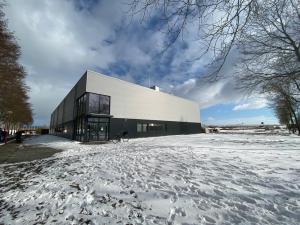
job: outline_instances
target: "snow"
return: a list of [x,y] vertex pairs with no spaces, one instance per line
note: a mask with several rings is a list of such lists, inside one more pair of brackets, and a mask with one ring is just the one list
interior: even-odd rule
[[300,138],[292,135],[255,134],[246,133],[244,134],[202,134],[133,139],[125,143],[113,144],[89,145],[49,135],[31,138],[26,144],[37,144],[64,150],[50,158],[38,161],[0,166],[0,223],[9,224],[178,224],[186,225],[199,224],[216,224],[300,224]]

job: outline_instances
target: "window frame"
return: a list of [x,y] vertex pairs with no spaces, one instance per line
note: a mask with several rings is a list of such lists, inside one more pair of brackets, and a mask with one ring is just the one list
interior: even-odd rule
[[[85,92],[88,94],[87,103],[87,114],[99,114],[110,115],[111,107],[111,96],[100,94],[92,92]],[[98,97],[98,104],[97,109],[98,107],[98,112],[91,112],[90,109],[90,98],[91,94],[96,95],[98,95],[99,99]],[[106,112],[101,112],[101,97],[106,97],[108,100],[108,111]]]

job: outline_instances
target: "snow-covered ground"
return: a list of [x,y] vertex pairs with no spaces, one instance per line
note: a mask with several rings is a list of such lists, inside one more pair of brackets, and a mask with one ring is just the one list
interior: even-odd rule
[[296,136],[280,135],[228,134],[200,134],[196,135],[170,136],[130,140],[128,143],[96,145],[87,145],[52,136],[33,137],[27,144],[41,144],[64,150],[51,158],[27,163],[0,166],[0,224],[144,224],[180,224],[184,225],[201,224],[279,224],[300,225],[300,138]]

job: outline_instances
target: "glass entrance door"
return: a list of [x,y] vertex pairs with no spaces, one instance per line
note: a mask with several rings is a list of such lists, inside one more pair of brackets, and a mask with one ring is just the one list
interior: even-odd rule
[[108,123],[99,123],[98,126],[98,140],[99,140],[103,141],[108,139]]
[[109,119],[105,118],[88,118],[88,131],[87,135],[88,141],[103,141],[108,140],[108,135]]

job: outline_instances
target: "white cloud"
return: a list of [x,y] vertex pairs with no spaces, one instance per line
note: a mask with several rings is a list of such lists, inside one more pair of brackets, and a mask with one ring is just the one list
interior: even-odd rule
[[[102,43],[115,36],[115,27],[123,22],[125,4],[120,1],[103,0],[97,4],[89,11],[84,10],[80,11],[76,10],[73,1],[49,0],[42,1],[28,0],[24,3],[17,0],[12,0],[8,2],[5,12],[10,30],[14,32],[22,51],[21,61],[28,73],[26,82],[31,89],[29,94],[31,103],[33,104],[35,124],[38,121],[49,122],[50,115],[56,105],[62,100],[65,95],[87,69],[102,68],[107,68],[109,64],[117,62],[122,57],[128,60],[131,64],[136,65],[149,62],[149,57],[132,43],[125,43],[122,37],[118,37],[118,43],[113,45],[106,45]],[[133,81],[129,74],[125,79]]]
[[[206,108],[212,106],[216,104],[225,103],[239,103],[246,97],[242,90],[237,88],[236,82],[233,75],[231,74],[235,71],[233,69],[235,64],[238,59],[238,53],[234,52],[228,56],[227,61],[223,67],[220,72],[221,78],[215,81],[210,81],[203,77],[190,79],[174,87],[171,91],[177,95],[183,96],[189,98],[198,102],[201,108]],[[209,73],[208,69],[205,73]]]
[[[133,82],[148,85],[148,75],[151,75],[151,85],[157,84],[164,90],[196,101],[204,108],[221,103],[232,103],[237,104],[233,110],[240,110],[248,108],[263,107],[263,103],[256,100],[246,101],[242,92],[236,88],[235,82],[232,77],[233,67],[239,55],[234,52],[229,57],[221,72],[224,78],[214,82],[210,82],[200,77],[209,71],[204,67],[213,57],[209,54],[199,60],[190,61],[198,56],[204,48],[199,41],[199,33],[192,23],[184,36],[184,41],[180,41],[170,48],[170,51],[163,55],[159,55],[165,39],[164,33],[151,29],[142,29],[142,25],[133,20],[131,24],[126,24],[125,20],[128,15],[128,5],[118,0],[101,0],[89,10],[78,10],[74,5],[75,1],[51,0],[38,1],[34,0],[28,0],[22,3],[18,0],[10,0],[5,12],[9,23],[9,28],[14,31],[22,50],[21,62],[28,72],[27,84],[31,87],[30,97],[35,112],[35,124],[48,122],[52,111],[87,69],[99,69],[107,70],[112,65],[119,66],[121,61],[129,65],[129,70],[121,74],[112,71],[113,76]],[[184,48],[180,45],[188,43]]]
[[[192,78],[185,81],[181,84],[174,86],[171,90],[174,94],[188,98],[197,101],[202,109],[210,107],[217,104],[236,104],[233,109],[233,111],[245,110],[254,109],[260,109],[268,106],[268,102],[266,96],[257,94],[253,94],[250,96],[244,91],[238,87],[234,67],[239,59],[239,55],[237,51],[233,50],[229,55],[226,62],[222,68],[220,72],[220,78],[215,81],[210,81],[202,77],[198,78]],[[206,71],[209,73],[209,70]]]
[[236,104],[232,110],[235,111],[245,110],[258,109],[264,108],[268,106],[268,101],[266,96],[260,95],[253,95],[249,96],[244,93],[241,89],[236,88],[234,79],[229,76],[214,82],[208,82],[204,79],[190,79],[186,81],[182,84],[176,86],[171,89],[177,95],[183,96],[190,99],[194,100],[199,103],[200,107],[203,109],[210,107],[217,104]]
[[214,121],[217,120],[213,117],[209,117],[208,116],[207,121]]
[[265,108],[268,104],[268,102],[266,98],[265,97],[261,97],[257,96],[258,97],[252,97],[249,99],[248,99],[237,105],[233,108],[234,111],[245,110],[254,109],[258,109]]
[[70,91],[71,87],[69,86],[62,86],[54,87],[54,85],[49,83],[41,82],[37,82],[39,83],[28,81],[27,83],[30,87],[31,88],[29,94],[31,100],[34,104],[33,103],[33,108],[35,115],[36,119],[35,123],[38,124],[42,125],[46,124],[49,119],[49,110],[53,110],[58,104],[61,100],[62,96],[64,96]]
[[[37,69],[43,69],[43,72],[54,70],[61,71],[63,67],[65,70],[74,71],[79,67],[95,65],[102,66],[107,66],[107,64],[114,61],[114,57],[110,50],[110,46],[103,46],[99,44],[114,32],[113,31],[106,19],[101,17],[100,13],[97,19],[91,15],[84,12],[75,11],[72,1],[60,1],[56,0],[48,1],[39,1],[29,0],[22,4],[17,0],[13,0],[9,2],[7,9],[7,15],[9,23],[9,27],[14,30],[17,37],[22,48],[22,60],[26,64],[33,65]],[[114,16],[118,16],[118,11],[116,11]],[[97,51],[93,50],[97,47]]]

